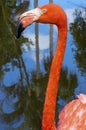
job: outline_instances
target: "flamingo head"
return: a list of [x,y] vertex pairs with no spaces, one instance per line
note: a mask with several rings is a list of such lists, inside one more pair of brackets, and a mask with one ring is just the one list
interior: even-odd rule
[[58,5],[54,4],[46,4],[48,5],[41,6],[34,9],[26,12],[20,15],[19,20],[19,22],[17,28],[17,32],[16,36],[18,39],[21,35],[21,34],[25,28],[34,22],[42,23],[46,23],[59,25],[64,21],[63,17],[64,18],[62,14],[63,13],[62,8],[61,9]]
[[26,27],[30,25],[34,22],[37,22],[41,16],[47,12],[48,11],[44,8],[45,9],[36,8],[35,9],[28,11],[20,15],[17,27],[17,31],[16,36],[18,38],[20,38],[21,34]]

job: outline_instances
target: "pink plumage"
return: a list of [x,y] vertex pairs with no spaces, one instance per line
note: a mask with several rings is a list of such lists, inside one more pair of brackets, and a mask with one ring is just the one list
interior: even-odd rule
[[59,116],[58,129],[59,130],[86,130],[86,95],[84,94],[79,94],[77,97],[79,98],[72,101],[65,106],[61,112]]

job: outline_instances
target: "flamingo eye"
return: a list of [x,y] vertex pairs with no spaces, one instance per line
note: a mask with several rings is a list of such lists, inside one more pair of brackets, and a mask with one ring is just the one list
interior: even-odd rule
[[42,12],[43,14],[47,12],[47,9],[42,9]]

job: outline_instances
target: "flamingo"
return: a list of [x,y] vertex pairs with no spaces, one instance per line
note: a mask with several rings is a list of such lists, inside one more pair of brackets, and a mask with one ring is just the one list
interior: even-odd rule
[[45,99],[44,107],[43,111],[42,124],[42,130],[81,130],[86,130],[86,95],[81,93],[81,94],[78,95],[77,98],[68,103],[63,109],[60,113],[59,118],[59,120],[57,124],[57,128],[56,129],[55,118],[56,100],[58,89],[58,84],[60,76],[60,73],[64,56],[66,46],[67,34],[67,17],[64,11],[59,5],[55,4],[48,4],[46,5],[40,6],[36,8],[26,12],[20,15],[19,20],[19,22],[17,28],[17,32],[16,37],[19,38],[22,32],[26,27],[34,22],[40,23],[51,24],[55,24],[58,28],[58,37],[56,49],[52,62],[50,70],[49,78],[46,92]]

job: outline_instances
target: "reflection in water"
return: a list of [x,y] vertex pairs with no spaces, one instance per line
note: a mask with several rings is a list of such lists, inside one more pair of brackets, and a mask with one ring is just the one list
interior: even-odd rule
[[75,57],[78,67],[82,74],[86,74],[86,9],[81,9],[83,10],[75,10],[75,14],[76,18],[75,17],[74,23],[71,23],[70,28],[71,34],[73,35],[75,42],[74,41],[76,48],[74,51],[75,53]]
[[[30,53],[32,50],[27,52],[29,56],[26,55],[25,50],[21,50],[22,46],[22,45],[26,45],[29,51],[32,43],[31,38],[30,40],[22,36],[18,41],[15,37],[16,23],[18,16],[21,12],[21,8],[23,13],[25,11],[28,9],[29,3],[28,1],[20,1],[16,0],[12,1],[7,0],[3,0],[3,3],[1,0],[0,11],[0,29],[0,81],[0,129],[3,130],[39,130],[41,129],[41,122],[43,106],[45,94],[49,73],[51,63],[51,59],[50,56],[46,57],[44,53],[42,53],[43,57],[42,61],[43,71],[38,71],[34,69],[35,67],[35,63],[31,58]],[[57,109],[56,114],[57,116],[59,112],[65,104],[66,103],[72,99],[73,99],[75,94],[75,90],[78,85],[78,81],[77,76],[73,71],[73,73],[66,68],[68,67],[63,67],[59,84],[59,89],[57,103]],[[86,49],[85,48],[85,41],[82,40],[85,39],[85,35],[84,30],[86,26],[85,20],[81,17],[81,13],[77,12],[75,21],[71,25],[71,33],[73,34],[75,42],[72,44],[76,44],[75,58],[77,62],[79,69],[82,70],[83,68],[83,73],[85,73],[85,71],[86,66],[84,61],[86,59],[84,58]],[[31,65],[34,68],[31,70],[29,70],[29,65],[31,69]],[[78,24],[80,25],[80,29],[78,28]],[[38,78],[37,76],[37,71],[39,74]],[[78,33],[79,37],[76,36]],[[38,39],[39,35],[37,34]],[[47,49],[46,51],[50,52]],[[40,55],[37,52],[38,56]],[[74,30],[75,28],[76,26],[76,30]],[[83,60],[82,62],[80,61]]]

